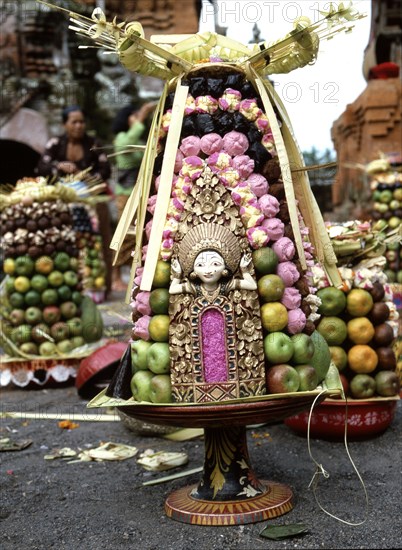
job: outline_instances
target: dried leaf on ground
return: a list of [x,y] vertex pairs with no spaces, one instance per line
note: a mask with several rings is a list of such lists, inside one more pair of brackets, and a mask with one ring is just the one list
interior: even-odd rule
[[137,461],[141,465],[148,471],[163,471],[167,470],[186,464],[188,461],[188,457],[186,453],[180,452],[167,452],[161,451],[154,453],[144,452]]
[[18,451],[22,450],[26,448],[32,444],[32,440],[27,439],[17,440],[13,440],[9,438],[2,438],[4,439],[0,439],[0,451]]

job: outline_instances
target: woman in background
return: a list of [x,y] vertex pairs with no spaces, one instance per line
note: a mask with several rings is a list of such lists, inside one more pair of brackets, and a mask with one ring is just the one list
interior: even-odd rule
[[[106,154],[101,150],[101,143],[98,139],[86,133],[86,124],[84,112],[79,106],[75,105],[63,109],[62,116],[65,132],[62,136],[51,138],[46,145],[43,153],[38,163],[36,171],[37,175],[49,178],[49,182],[78,173],[89,168],[90,170],[88,175],[101,181],[106,184],[106,193],[110,194],[107,182],[111,174],[111,167]],[[112,236],[111,219],[108,202],[104,201],[96,204],[96,210],[98,217],[101,221],[99,228],[102,239],[102,250],[106,268],[106,296],[110,293],[112,281],[112,252],[109,247]]]

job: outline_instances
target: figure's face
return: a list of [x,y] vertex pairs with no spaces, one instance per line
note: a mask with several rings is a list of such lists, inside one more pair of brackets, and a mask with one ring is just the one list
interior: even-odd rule
[[64,125],[66,132],[68,137],[74,139],[81,139],[85,132],[85,121],[83,113],[80,111],[74,111],[69,113],[68,118]]
[[223,270],[225,269],[225,264],[223,259],[221,255],[214,251],[203,251],[197,256],[195,261],[193,270],[200,280],[205,283],[216,283],[221,279]]

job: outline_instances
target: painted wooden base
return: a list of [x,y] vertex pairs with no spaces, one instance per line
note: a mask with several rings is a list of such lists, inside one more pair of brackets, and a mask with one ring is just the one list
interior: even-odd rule
[[285,514],[293,509],[293,495],[291,489],[286,485],[274,482],[262,480],[265,489],[264,493],[253,498],[239,501],[211,501],[195,499],[192,494],[198,486],[194,485],[181,488],[171,493],[165,501],[165,511],[168,517],[181,522],[197,525],[212,526],[224,526],[239,525],[258,522],[274,518]]

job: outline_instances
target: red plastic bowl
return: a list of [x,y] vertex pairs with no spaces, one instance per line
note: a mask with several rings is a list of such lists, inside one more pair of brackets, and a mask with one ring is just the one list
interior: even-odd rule
[[[310,431],[310,437],[334,441],[343,440],[345,431],[345,419],[347,413],[347,440],[367,439],[381,434],[389,427],[394,417],[399,397],[393,398],[377,398],[370,400],[348,400],[346,413],[346,403],[342,400],[327,399],[315,407],[311,416]],[[307,435],[309,411],[305,411],[285,419],[284,423],[296,433],[303,436]]]

